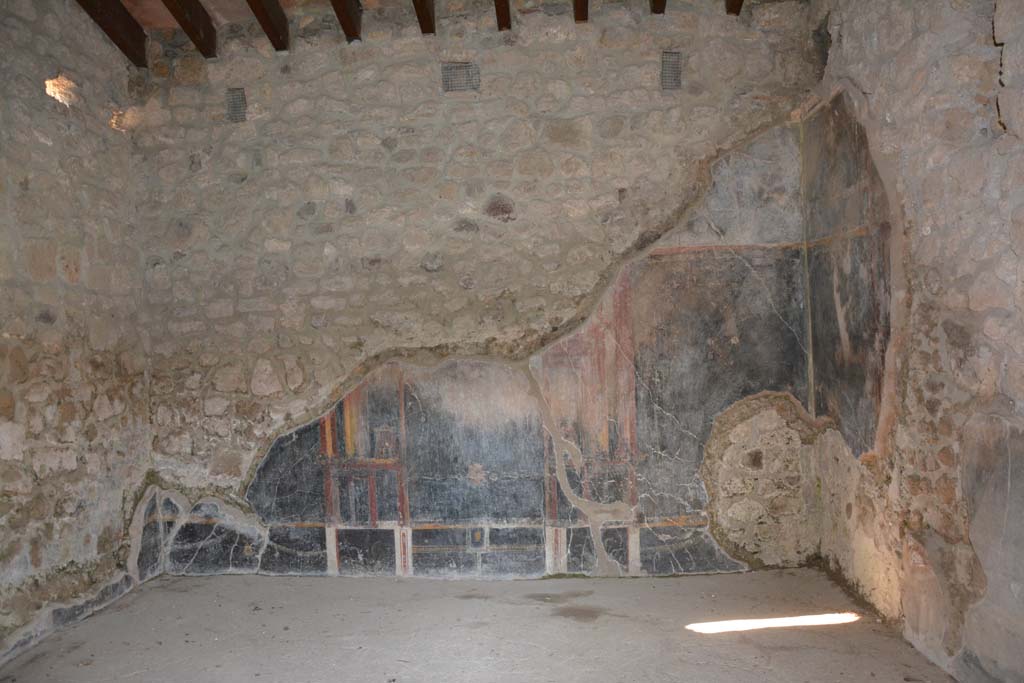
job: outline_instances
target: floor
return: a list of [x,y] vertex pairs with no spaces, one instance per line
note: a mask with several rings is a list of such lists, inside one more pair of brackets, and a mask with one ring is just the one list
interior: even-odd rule
[[0,683],[22,682],[215,681],[406,683],[425,681],[587,681],[594,682],[685,681],[742,683],[860,681],[937,683],[951,680],[908,645],[893,628],[862,612],[859,621],[837,625],[776,628],[707,634],[685,629],[696,622],[787,617],[860,611],[842,591],[816,570],[788,570],[661,579],[563,579],[493,582],[371,578],[348,579],[239,576],[158,579],[83,622],[50,637],[0,671]]

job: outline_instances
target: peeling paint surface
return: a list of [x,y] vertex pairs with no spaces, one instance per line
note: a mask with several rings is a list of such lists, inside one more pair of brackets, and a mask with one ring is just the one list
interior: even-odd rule
[[[216,509],[190,512],[171,543],[168,570],[174,573],[265,571],[296,573],[534,576],[565,571],[604,575],[666,574],[739,570],[745,566],[722,551],[709,534],[704,487],[699,475],[702,448],[717,412],[748,393],[766,390],[805,394],[803,343],[798,335],[804,315],[799,247],[738,247],[657,250],[625,271],[586,326],[523,364],[458,359],[428,370],[394,362],[373,373],[319,420],[276,439],[245,493],[264,531],[249,533],[223,525]],[[272,563],[258,558],[274,537]]]
[[814,357],[814,406],[816,414],[832,416],[856,456],[873,450],[881,402],[885,357],[889,339],[890,286],[889,267],[889,215],[887,198],[871,157],[864,130],[852,114],[845,96],[840,96],[823,106],[805,123],[803,139],[803,191],[807,207],[807,275],[811,301],[810,326]]

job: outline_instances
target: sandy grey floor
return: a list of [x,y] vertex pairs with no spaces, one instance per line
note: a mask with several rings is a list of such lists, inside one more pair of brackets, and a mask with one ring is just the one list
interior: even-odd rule
[[848,598],[823,575],[810,569],[664,579],[560,580],[497,582],[235,576],[158,579],[89,619],[50,638],[0,671],[0,682],[237,681],[371,683],[530,681],[568,681],[805,682],[856,681],[937,683],[951,681],[902,640],[897,632],[868,615],[853,624],[704,635],[685,630],[687,623],[858,611]]

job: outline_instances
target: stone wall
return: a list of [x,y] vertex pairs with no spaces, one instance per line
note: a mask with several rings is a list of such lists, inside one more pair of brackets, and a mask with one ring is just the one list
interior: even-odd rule
[[[419,377],[434,406],[450,399],[444,372],[478,363],[548,377],[541,411],[580,474],[595,454],[620,467],[614,447],[633,429],[646,454],[710,439],[707,481],[726,479],[757,494],[740,501],[681,484],[681,505],[723,520],[703,520],[737,558],[784,564],[819,552],[888,617],[904,617],[908,639],[965,681],[1014,680],[1023,676],[1024,538],[1012,521],[1021,514],[1022,335],[1021,83],[1024,7],[1008,0],[825,0],[748,4],[740,18],[726,16],[717,3],[683,2],[657,18],[641,3],[597,3],[587,25],[573,25],[563,4],[522,4],[512,33],[494,33],[490,7],[473,4],[442,9],[437,38],[422,38],[408,7],[386,4],[366,14],[364,44],[344,44],[330,15],[295,15],[295,49],[275,55],[254,25],[226,28],[219,60],[204,61],[175,33],[153,42],[151,73],[130,79],[113,47],[66,1],[6,4],[0,37],[15,48],[0,78],[0,287],[9,304],[0,311],[0,516],[17,533],[0,548],[0,631],[5,639],[45,607],[100,590],[95,599],[32,622],[33,633],[76,616],[159,570],[190,572],[211,556],[236,571],[320,564],[321,550],[306,532],[269,529],[244,496],[275,436],[310,422],[291,437],[322,453],[321,415],[340,415],[328,444],[340,457],[346,412],[333,406],[395,370],[377,367],[394,356],[431,363],[446,355],[487,354],[486,361],[460,360]],[[596,373],[621,322],[620,282],[664,328],[685,327],[657,292],[719,272],[742,256],[777,275],[765,253],[783,252],[794,228],[802,241],[807,198],[861,197],[866,189],[886,198],[889,232],[862,206],[825,205],[828,228],[840,236],[808,259],[808,292],[829,290],[832,308],[810,309],[809,374],[733,387],[707,410],[684,394],[659,327],[639,331],[633,357],[637,416],[617,400],[626,378],[612,362]],[[812,156],[781,122],[821,75],[810,35],[819,26],[818,47],[829,54],[819,97],[795,115],[805,121],[845,89],[846,123],[820,129],[854,131],[878,172],[843,179],[829,189],[791,172]],[[644,556],[627,531],[590,544],[579,534],[579,566],[630,567]],[[471,61],[481,66],[480,92],[443,94],[438,86],[442,61]],[[342,558],[396,563],[376,538],[334,535]],[[591,512],[600,522],[617,521],[635,462],[603,492]],[[682,52],[683,89],[660,91],[657,66],[663,49]],[[799,412],[788,398],[750,395],[764,388],[799,392],[811,388],[810,408],[835,419],[835,430]],[[129,535],[123,524],[150,464],[169,491],[149,488]],[[474,562],[490,547],[536,548],[535,537],[489,532]],[[727,318],[705,348],[714,363],[733,362]],[[46,96],[42,82],[61,75],[78,87],[68,107]],[[247,121],[226,120],[226,89],[245,88]],[[489,469],[466,454],[458,481],[486,487]],[[686,451],[668,480],[681,482],[701,465],[700,449]],[[885,280],[892,292],[887,326],[882,296],[861,287]],[[814,513],[819,526],[787,527],[787,516]],[[854,337],[828,324],[850,314]],[[823,159],[850,159],[839,145]],[[573,374],[581,358],[593,374]],[[126,558],[125,535],[138,541]]]
[[[140,581],[163,571],[182,574],[250,572],[343,575],[537,576],[564,572],[632,576],[737,570],[749,566],[796,566],[824,552],[844,573],[869,575],[857,587],[889,614],[899,614],[895,555],[857,545],[855,531],[886,539],[872,524],[885,525],[886,515],[852,517],[849,496],[882,498],[857,481],[858,463],[844,438],[858,444],[857,456],[874,445],[888,330],[888,205],[861,128],[851,116],[848,96],[840,95],[804,113],[807,120],[772,128],[714,162],[708,189],[677,227],[625,264],[585,323],[524,361],[456,359],[431,368],[395,361],[373,371],[320,418],[278,438],[259,462],[239,501],[208,497],[192,505],[155,490],[139,506],[131,569]],[[828,418],[816,421],[801,404],[814,408],[819,397]]]
[[[785,116],[817,78],[803,2],[755,4],[739,19],[704,1],[681,3],[665,16],[652,16],[644,2],[598,4],[588,24],[575,25],[563,2],[522,8],[510,34],[493,31],[493,7],[482,2],[442,12],[437,37],[422,37],[407,3],[388,4],[366,15],[366,43],[344,44],[331,14],[296,17],[294,48],[287,54],[273,54],[256,24],[227,32],[218,61],[202,61],[178,36],[166,36],[155,58],[146,101],[129,113],[150,192],[139,208],[145,260],[146,326],[152,333],[154,458],[162,476],[180,486],[238,492],[276,433],[319,414],[381,360],[397,354],[436,359],[455,352],[522,358],[582,319],[624,258],[672,228],[709,181],[706,169],[719,154]],[[441,61],[474,61],[482,73],[479,93],[442,93],[440,86]],[[658,70],[663,49],[682,52],[683,89],[661,91]],[[233,124],[225,119],[225,90],[244,87],[249,120]]]
[[[901,256],[892,250],[890,202],[869,148],[866,131],[854,114],[857,93],[845,92],[812,109],[802,130],[802,195],[805,201],[809,344],[811,348],[813,400],[808,406],[812,414],[832,419],[838,434],[830,430],[816,445],[810,462],[819,485],[817,511],[818,551],[837,571],[855,583],[856,589],[884,614],[894,619],[901,614],[899,572],[902,537],[898,521],[897,502],[888,499],[884,470],[877,469],[876,446],[886,441],[885,429],[878,429],[884,406],[883,389],[895,371],[885,365],[890,346],[892,306],[892,260]],[[861,476],[865,469],[881,476]]]
[[[585,323],[524,361],[457,358],[429,368],[395,361],[373,371],[319,419],[278,438],[256,467],[241,504],[254,512],[246,517],[216,498],[181,503],[156,490],[140,505],[132,569],[141,581],[162,571],[183,574],[230,572],[347,575],[367,574],[524,577],[566,573],[639,576],[740,570],[745,566],[723,552],[710,532],[705,488],[699,470],[715,416],[734,402],[762,389],[807,398],[806,312],[797,129],[787,126],[770,130],[724,156],[711,167],[711,189],[687,219],[623,267]],[[802,558],[783,550],[761,563],[792,566]]]
[[0,11],[0,41],[5,51],[0,70],[0,311],[0,537],[0,641],[11,647],[19,636],[46,629],[74,615],[64,612],[39,612],[44,607],[70,602],[109,584],[94,604],[101,604],[125,589],[118,570],[125,557],[126,524],[148,461],[148,401],[144,339],[138,327],[142,280],[133,211],[142,187],[135,182],[136,158],[129,135],[110,126],[113,115],[130,104],[129,72],[116,48],[69,1],[10,1]]
[[[1024,407],[1021,251],[1022,160],[1020,105],[1023,3],[1004,0],[947,0],[931,2],[892,0],[827,0],[814,3],[812,21],[827,21],[832,44],[822,93],[841,86],[852,92],[896,220],[893,232],[893,332],[877,449],[855,464],[841,460],[835,476],[849,492],[831,519],[862,518],[868,523],[843,541],[845,548],[859,547],[887,567],[884,612],[905,615],[905,634],[918,647],[966,681],[1020,680],[1024,675],[1020,643],[1024,638],[1024,541],[1018,521],[1024,506],[1020,477],[1022,453],[1020,436]],[[871,585],[878,563],[842,567],[854,583]]]
[[[688,207],[710,187],[712,162],[786,116],[821,71],[805,26],[808,6],[798,2],[752,4],[740,19],[702,2],[686,3],[665,17],[651,16],[645,3],[595,5],[589,25],[574,25],[563,3],[521,5],[513,32],[496,34],[490,5],[453,3],[439,10],[439,36],[422,38],[406,3],[384,3],[364,17],[365,44],[344,45],[333,17],[322,9],[293,16],[294,48],[286,55],[272,53],[256,25],[224,27],[219,60],[201,60],[180,33],[152,37],[150,71],[134,73],[72,2],[45,3],[13,2],[2,13],[5,42],[17,47],[18,58],[5,65],[2,283],[13,305],[4,309],[4,393],[0,394],[5,523],[20,531],[3,549],[5,649],[99,605],[130,586],[139,548],[128,559],[124,524],[144,480],[165,482],[188,494],[166,495],[136,520],[172,519],[186,503],[201,514],[247,516],[230,505],[202,507],[212,491],[243,509],[242,492],[273,435],[323,409],[390,355],[413,355],[433,360],[453,353],[522,358],[584,319],[623,262],[681,223]],[[443,61],[474,61],[482,72],[480,92],[442,94],[439,73]],[[681,52],[683,88],[662,92],[657,71],[663,49]],[[248,120],[234,124],[226,119],[226,88],[245,88]],[[68,105],[46,98],[41,81],[62,76],[55,86]],[[741,214],[740,192],[719,208]]]

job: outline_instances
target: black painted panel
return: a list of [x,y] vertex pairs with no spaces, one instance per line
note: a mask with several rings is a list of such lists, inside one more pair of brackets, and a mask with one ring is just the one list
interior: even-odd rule
[[370,383],[367,388],[366,410],[370,433],[370,443],[371,453],[364,457],[383,459],[398,458],[400,425],[399,395],[396,384],[383,383]]
[[206,523],[188,522],[181,527],[171,544],[168,560],[168,569],[169,573],[197,575],[230,572],[249,572],[257,569],[262,542],[257,536],[216,523]]
[[343,471],[338,477],[338,495],[340,503],[340,512],[342,521],[346,524],[357,525],[368,525],[370,521],[369,490],[368,478],[370,473],[363,471]]
[[273,524],[304,521],[325,522],[323,459],[320,454],[319,424],[313,423],[277,439],[264,459],[246,493],[246,499],[264,522]]
[[815,399],[818,414],[828,414],[837,420],[840,430],[856,456],[873,449],[881,400],[886,346],[889,338],[888,230],[884,228],[863,236],[835,241],[827,245],[810,249],[808,255],[808,272],[813,304],[811,324],[815,374]]
[[417,575],[444,575],[477,574],[479,553],[470,550],[470,532],[466,529],[414,529],[412,533],[413,559],[413,572]]
[[624,572],[628,570],[628,530],[623,527],[614,527],[602,529],[601,534],[606,551],[611,559],[617,562]]
[[345,529],[337,531],[337,540],[339,559],[339,574],[344,575],[381,575],[394,574],[396,566],[396,550],[393,529]]
[[270,528],[267,546],[262,554],[259,567],[260,572],[274,574],[322,574],[326,572],[327,564],[325,529],[317,527],[297,527],[284,526]]
[[656,529],[644,528],[640,529],[640,562],[642,571],[650,575],[665,575],[704,572],[725,572],[740,571],[744,569],[742,565],[728,557],[718,546],[705,529],[693,529],[673,527],[661,527]]
[[516,527],[514,528],[493,528],[489,530],[488,537],[489,552],[481,554],[481,570],[484,575],[497,576],[512,576],[523,577],[544,575],[545,569],[544,531],[542,528]]
[[545,575],[545,555],[543,547],[531,550],[524,550],[493,552],[486,552],[481,554],[481,574],[489,576],[538,577]]
[[488,542],[491,547],[516,546],[544,546],[544,529],[532,527],[514,527],[510,528],[490,528]]
[[596,561],[591,534],[589,528],[567,528],[566,533],[567,557],[567,572],[572,573],[591,573],[596,567]]

